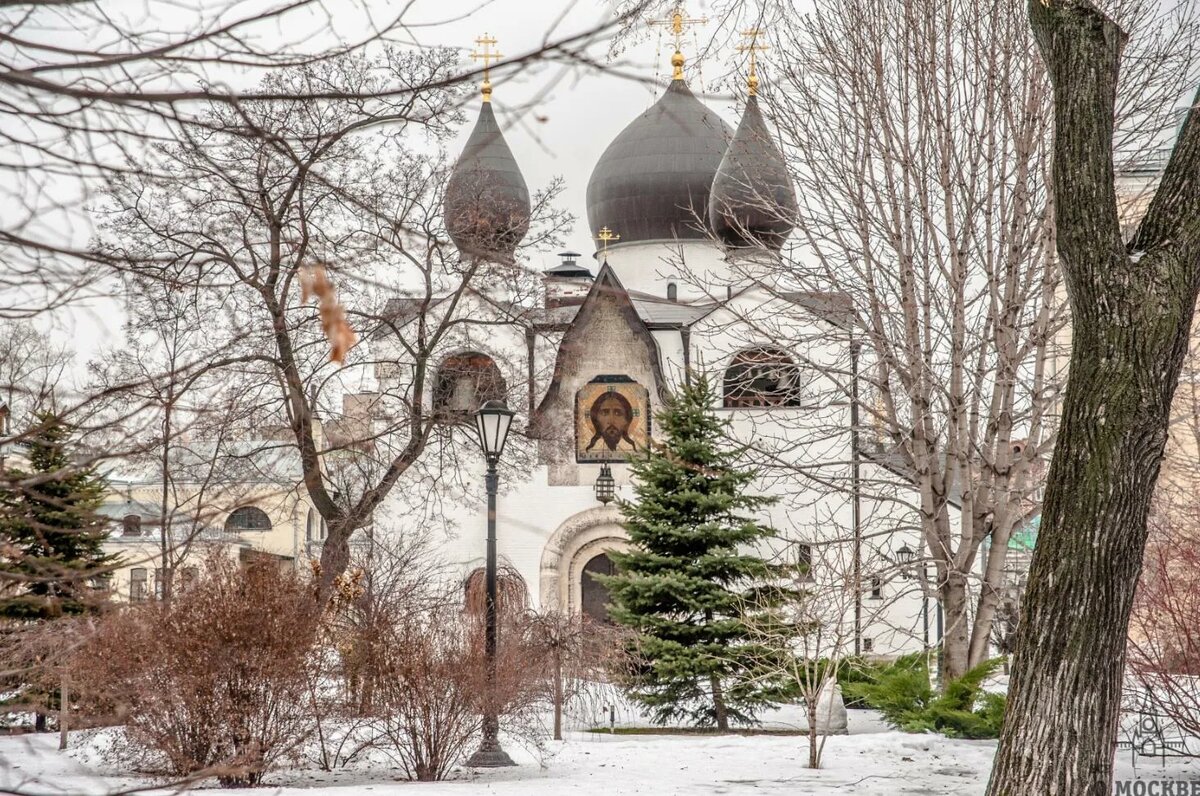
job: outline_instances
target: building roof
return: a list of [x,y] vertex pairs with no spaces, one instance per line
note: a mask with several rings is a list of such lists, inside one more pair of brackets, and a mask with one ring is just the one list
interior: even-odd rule
[[561,262],[560,264],[548,269],[543,272],[544,276],[558,277],[563,278],[576,278],[580,277],[590,279],[595,278],[590,270],[576,261]]
[[113,519],[118,520],[130,515],[135,515],[144,519],[155,520],[161,518],[161,504],[153,503],[127,498],[124,502],[104,502],[96,510],[96,514]]
[[[179,483],[206,483],[217,485],[236,483],[261,483],[292,487],[302,482],[302,469],[299,454],[294,445],[284,441],[264,439],[248,439],[215,443],[202,440],[172,447],[172,478]],[[157,468],[142,468],[132,462],[118,465],[104,475],[111,484],[158,484],[162,481]]]
[[709,235],[706,225],[709,191],[733,132],[718,116],[695,97],[682,79],[675,79],[653,106],[631,122],[610,144],[596,164],[587,187],[587,217],[594,236],[605,225],[621,236],[620,243],[665,239],[706,239]]

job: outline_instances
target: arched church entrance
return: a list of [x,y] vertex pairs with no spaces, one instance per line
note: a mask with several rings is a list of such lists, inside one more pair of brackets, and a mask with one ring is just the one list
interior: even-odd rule
[[583,566],[580,588],[581,598],[581,612],[585,618],[598,622],[609,622],[609,604],[611,600],[609,588],[595,577],[613,575],[616,570],[614,565],[607,553],[601,553],[589,559]]
[[576,615],[583,614],[596,619],[607,619],[608,589],[592,578],[592,574],[610,574],[613,570],[607,552],[628,550],[629,541],[620,523],[620,515],[616,507],[597,507],[576,514],[564,521],[547,541],[542,554],[540,572],[540,602],[543,608]]

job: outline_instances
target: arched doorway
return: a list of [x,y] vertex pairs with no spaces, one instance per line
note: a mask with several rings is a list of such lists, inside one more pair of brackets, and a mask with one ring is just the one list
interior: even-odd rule
[[[607,506],[584,510],[564,521],[545,544],[540,563],[540,607],[545,610],[556,611],[578,616],[583,613],[583,589],[586,583],[590,595],[594,586],[599,586],[583,568],[603,554],[626,551],[631,546],[620,522],[620,513],[615,507]],[[604,594],[595,605],[604,607],[609,599]],[[604,559],[591,565],[600,566]]]
[[609,622],[608,605],[611,601],[608,587],[596,579],[594,575],[605,576],[615,574],[615,566],[606,553],[601,553],[587,560],[582,570],[580,587],[581,591],[581,611],[586,618],[599,622]]

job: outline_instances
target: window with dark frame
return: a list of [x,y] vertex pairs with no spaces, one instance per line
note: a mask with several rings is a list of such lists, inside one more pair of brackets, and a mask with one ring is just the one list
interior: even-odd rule
[[226,532],[260,531],[269,531],[273,527],[269,517],[263,510],[253,506],[244,506],[236,509],[230,514],[225,523],[224,528]]
[[122,519],[122,536],[140,536],[142,532],[142,518],[136,514],[127,514]]
[[872,576],[870,581],[871,585],[870,596],[871,599],[882,599],[883,579],[879,576]]
[[490,400],[506,401],[507,385],[495,361],[487,355],[476,352],[468,352],[447,357],[438,368],[433,393],[433,409],[453,419],[467,419],[484,403]]
[[741,351],[735,354],[724,376],[723,395],[725,408],[746,408],[799,407],[801,403],[798,365],[786,352],[776,348],[760,347]]
[[797,569],[803,581],[811,581],[814,579],[813,572],[813,545],[806,543],[797,543]]
[[147,568],[135,567],[130,569],[130,598],[131,602],[139,602],[148,599],[149,595],[147,577]]
[[868,637],[862,637],[862,652],[873,652],[873,639]]

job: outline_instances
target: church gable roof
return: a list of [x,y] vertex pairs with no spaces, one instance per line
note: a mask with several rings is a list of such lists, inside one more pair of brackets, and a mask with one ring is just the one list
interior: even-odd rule
[[611,267],[605,262],[601,267],[588,293],[561,339],[555,361],[553,375],[549,386],[530,421],[531,436],[540,436],[540,425],[549,407],[564,401],[573,402],[574,395],[563,396],[563,379],[569,363],[573,368],[578,368],[580,357],[586,356],[589,345],[589,333],[603,316],[610,316],[614,310],[629,332],[635,345],[644,347],[655,384],[651,389],[652,396],[657,390],[657,398],[665,397],[666,383],[662,372],[659,352],[650,329],[640,315],[629,293],[623,286]]

